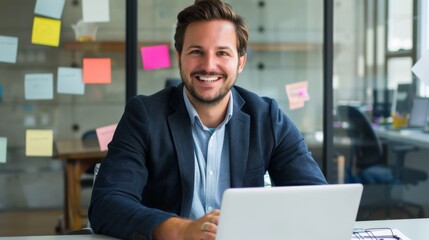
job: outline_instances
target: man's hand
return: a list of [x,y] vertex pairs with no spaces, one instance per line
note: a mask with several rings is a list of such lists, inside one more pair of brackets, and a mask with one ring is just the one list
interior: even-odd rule
[[157,240],[215,240],[219,218],[220,210],[215,210],[194,221],[186,219],[176,218],[171,218],[165,221],[158,226],[153,232],[153,238]]

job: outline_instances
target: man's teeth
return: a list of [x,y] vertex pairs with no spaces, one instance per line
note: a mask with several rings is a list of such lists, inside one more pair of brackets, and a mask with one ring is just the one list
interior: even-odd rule
[[199,76],[199,79],[203,81],[209,81],[210,82],[218,80],[218,77],[211,77]]

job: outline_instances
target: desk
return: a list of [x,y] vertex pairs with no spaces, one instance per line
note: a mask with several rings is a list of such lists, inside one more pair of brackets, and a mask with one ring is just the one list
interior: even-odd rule
[[90,142],[91,141],[84,142],[80,140],[56,140],[55,145],[56,153],[55,157],[65,161],[65,166],[64,170],[65,176],[65,193],[64,197],[65,201],[64,211],[65,217],[65,226],[66,230],[71,231],[77,230],[82,228],[82,218],[80,196],[81,190],[80,183],[80,179],[83,173],[92,165],[101,161],[105,157],[106,153],[99,150],[98,142],[94,141]]
[[429,218],[424,218],[420,219],[412,219],[390,220],[368,221],[359,221],[355,223],[355,228],[373,228],[382,227],[395,228],[397,229],[409,238],[413,240],[424,240],[429,239]]
[[429,133],[426,133],[421,130],[417,129],[410,129],[394,130],[390,130],[378,128],[375,128],[375,130],[380,137],[386,139],[390,141],[404,143],[415,146],[425,149],[429,149]]

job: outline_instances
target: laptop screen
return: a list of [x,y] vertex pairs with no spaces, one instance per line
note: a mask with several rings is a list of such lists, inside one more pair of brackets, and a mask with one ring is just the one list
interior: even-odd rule
[[408,124],[409,127],[416,128],[423,128],[425,125],[428,113],[429,105],[429,98],[426,98],[418,97],[413,99],[413,104],[411,109],[410,116]]
[[322,239],[337,240],[351,239],[351,237],[363,188],[361,184],[334,184],[330,185],[300,186],[261,188],[241,188],[229,189],[224,191],[216,240],[228,240],[235,239],[258,240],[264,239],[275,240],[293,239],[306,240]]

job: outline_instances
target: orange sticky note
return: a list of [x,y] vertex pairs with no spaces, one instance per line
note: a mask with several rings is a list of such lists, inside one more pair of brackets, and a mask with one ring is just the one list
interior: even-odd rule
[[103,127],[97,128],[96,131],[97,136],[100,148],[101,151],[105,151],[108,150],[108,145],[111,141],[113,137],[117,124],[112,124],[114,125],[110,125]]
[[109,58],[87,58],[83,59],[83,82],[86,84],[107,84],[111,83],[111,59]]
[[35,17],[33,22],[32,37],[32,43],[35,44],[45,45],[57,47],[59,46],[61,24],[60,20],[49,19],[47,18]]

